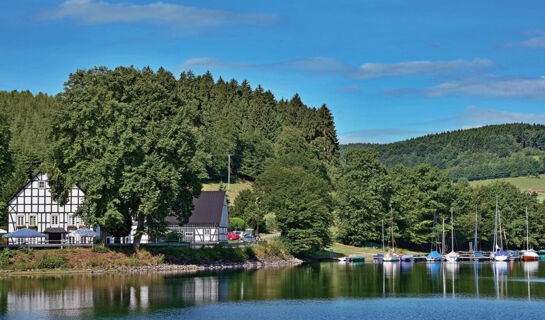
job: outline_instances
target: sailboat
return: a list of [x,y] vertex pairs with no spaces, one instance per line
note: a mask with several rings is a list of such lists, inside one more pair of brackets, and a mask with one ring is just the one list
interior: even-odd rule
[[539,260],[539,255],[535,252],[534,251],[529,249],[529,230],[528,213],[528,209],[526,206],[526,236],[527,240],[526,249],[523,253],[522,256],[523,261],[535,261]]
[[474,247],[473,254],[474,260],[478,260],[478,258],[480,258],[484,257],[483,253],[478,251],[477,242],[478,223],[477,214],[477,208],[476,206],[475,215],[475,228],[474,243]]
[[451,240],[452,248],[451,252],[446,255],[445,257],[448,262],[455,262],[459,261],[460,257],[460,255],[454,251],[454,225],[453,214],[453,210],[451,207],[451,224],[452,222],[451,231]]
[[383,260],[385,262],[396,262],[400,260],[399,256],[395,254],[395,244],[394,240],[393,223],[393,209],[391,209],[391,230],[392,244],[392,248],[384,255]]
[[435,262],[442,261],[442,255],[438,252],[437,247],[437,240],[438,242],[437,236],[436,217],[436,212],[434,212],[434,228],[436,232],[435,233],[435,250],[431,251],[426,258],[427,261],[430,262]]
[[[494,251],[491,255],[491,258],[496,261],[507,261],[509,258],[509,254],[500,247],[502,246],[498,246],[497,242],[498,238],[498,229],[497,231],[498,223],[498,197],[496,197],[496,210],[495,214],[494,235],[494,241],[493,245]],[[500,222],[500,242],[502,242],[501,239],[501,219]]]

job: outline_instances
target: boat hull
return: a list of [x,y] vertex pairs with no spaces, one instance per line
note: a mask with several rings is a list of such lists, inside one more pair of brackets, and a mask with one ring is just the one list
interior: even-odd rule
[[531,256],[523,256],[522,259],[524,261],[537,261],[539,260],[539,256],[538,258]]
[[398,257],[384,257],[383,260],[385,262],[395,262],[400,261],[400,258]]
[[507,256],[502,255],[500,256],[494,256],[493,260],[498,261],[508,261],[509,259],[509,257]]

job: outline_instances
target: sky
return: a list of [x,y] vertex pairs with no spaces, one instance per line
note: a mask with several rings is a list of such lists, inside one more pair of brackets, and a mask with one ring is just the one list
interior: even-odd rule
[[215,78],[246,80],[254,87],[259,84],[279,98],[290,98],[297,92],[308,106],[317,107],[325,104],[333,111],[340,143],[370,142],[385,143],[438,132],[476,127],[489,124],[521,122],[545,124],[545,1],[397,1],[393,0],[331,1],[229,1],[69,0],[65,1],[3,0],[0,5],[0,90],[27,90],[54,95],[62,91],[69,74],[77,70],[103,66],[164,67],[178,77],[180,72],[190,70],[199,75],[209,70]]

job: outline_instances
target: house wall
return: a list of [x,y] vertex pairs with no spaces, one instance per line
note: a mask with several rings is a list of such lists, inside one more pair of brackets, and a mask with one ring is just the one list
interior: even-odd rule
[[204,225],[193,225],[175,226],[171,226],[168,228],[178,233],[183,237],[179,238],[183,241],[197,243],[208,243],[206,242],[214,243],[221,242],[220,229],[217,225]]
[[39,232],[43,232],[46,228],[57,227],[67,230],[69,226],[73,226],[77,228],[83,223],[80,217],[73,216],[74,214],[82,204],[85,196],[82,190],[76,186],[73,187],[68,197],[68,202],[64,205],[59,205],[52,197],[47,175],[43,174],[38,174],[13,198],[8,203],[7,209],[8,213],[8,232],[13,232],[22,227],[27,227],[34,228]]

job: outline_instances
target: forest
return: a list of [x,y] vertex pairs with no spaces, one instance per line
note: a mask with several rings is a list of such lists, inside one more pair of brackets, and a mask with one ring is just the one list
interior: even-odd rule
[[[525,162],[516,158],[533,159],[541,172],[542,126],[520,124],[488,127],[420,138],[396,144],[396,152],[386,153],[387,146],[349,146],[340,152],[333,115],[327,106],[311,107],[305,105],[297,94],[290,99],[278,99],[260,86],[253,88],[245,81],[214,79],[210,73],[195,75],[188,70],[177,77],[163,69],[120,67],[113,69],[98,67],[70,74],[63,91],[55,96],[25,92],[0,92],[0,199],[4,224],[6,219],[5,204],[39,169],[49,174],[53,194],[63,203],[70,187],[78,182],[86,192],[86,199],[79,213],[88,225],[99,225],[112,235],[126,235],[135,220],[138,234],[165,235],[164,217],[174,214],[186,222],[191,211],[191,199],[200,194],[202,183],[209,181],[227,181],[229,154],[233,176],[251,182],[251,189],[240,192],[230,205],[230,217],[233,222],[262,231],[278,230],[291,253],[299,256],[314,253],[335,241],[360,246],[381,243],[382,224],[392,214],[397,245],[409,248],[426,249],[435,239],[434,220],[444,221],[448,227],[452,224],[447,215],[453,209],[457,243],[465,248],[473,236],[475,214],[478,218],[480,248],[490,248],[495,200],[498,196],[506,242],[511,249],[522,245],[525,220],[524,211],[528,206],[531,219],[531,242],[534,246],[545,247],[545,207],[534,194],[523,193],[510,184],[500,182],[473,188],[467,182],[468,176],[453,177],[453,168],[476,168],[467,166],[447,167],[460,157],[480,154],[492,159],[512,159],[517,165]],[[439,154],[442,149],[450,149],[449,161],[441,162]],[[401,163],[389,165],[385,159],[397,158]],[[437,163],[426,163],[435,156]],[[491,141],[500,141],[501,147]]]
[[340,146],[343,151],[352,148],[372,148],[379,151],[381,160],[389,169],[399,164],[411,167],[421,163],[426,163],[443,170],[455,181],[461,179],[474,180],[535,175],[545,172],[545,125],[513,124],[492,125],[482,127],[428,135],[403,141],[386,144],[351,144]]

